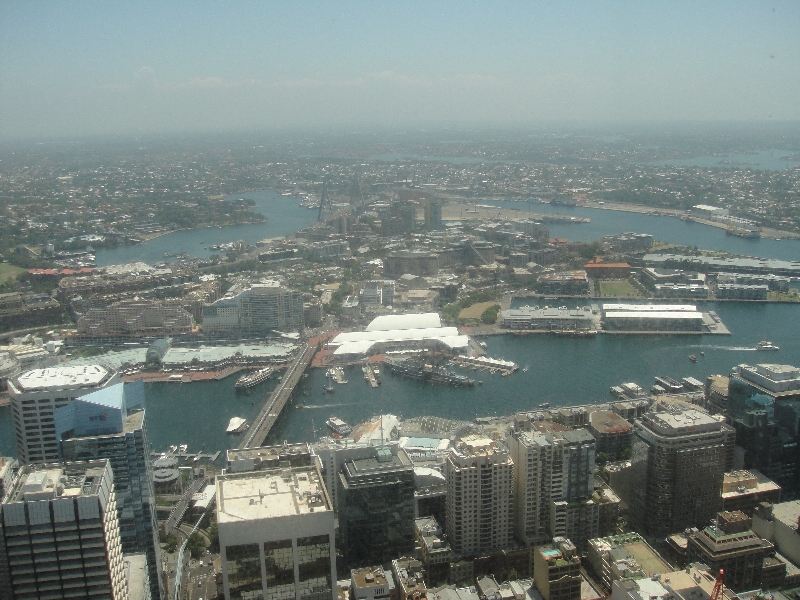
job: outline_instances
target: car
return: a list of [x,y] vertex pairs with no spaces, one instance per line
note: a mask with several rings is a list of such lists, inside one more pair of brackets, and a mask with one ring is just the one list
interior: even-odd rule
[[202,560],[199,561],[199,565],[201,568],[204,564]]

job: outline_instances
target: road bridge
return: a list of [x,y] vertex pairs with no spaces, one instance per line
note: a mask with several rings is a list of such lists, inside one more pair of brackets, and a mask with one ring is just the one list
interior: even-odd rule
[[248,433],[238,447],[239,450],[261,446],[271,430],[305,370],[309,366],[317,348],[305,343],[303,349],[284,373],[279,384],[268,397]]

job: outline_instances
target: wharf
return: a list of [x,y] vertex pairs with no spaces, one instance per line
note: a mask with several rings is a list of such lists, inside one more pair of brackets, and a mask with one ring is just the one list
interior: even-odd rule
[[264,405],[255,419],[249,432],[237,449],[244,449],[261,446],[279,417],[284,407],[305,370],[311,362],[317,348],[306,343],[305,346],[285,372],[279,384],[268,397]]
[[369,382],[372,388],[378,388],[379,382],[375,374],[371,365],[367,363],[362,366],[362,370],[364,374],[364,378]]
[[123,376],[120,380],[127,382],[142,380],[147,383],[163,382],[180,383],[189,383],[197,381],[218,381],[226,378],[243,370],[247,370],[253,368],[243,365],[233,365],[217,371],[176,371],[140,372]]

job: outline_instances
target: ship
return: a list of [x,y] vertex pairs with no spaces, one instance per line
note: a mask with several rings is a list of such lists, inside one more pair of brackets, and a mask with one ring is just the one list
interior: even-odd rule
[[268,380],[272,373],[272,368],[267,367],[248,374],[244,375],[238,379],[235,384],[235,388],[238,390],[248,389]]
[[327,427],[336,435],[343,437],[345,437],[352,433],[352,429],[347,423],[335,416],[331,416],[326,422]]
[[390,372],[407,377],[424,381],[438,383],[460,387],[474,387],[475,381],[467,377],[450,372],[443,368],[413,360],[408,359],[401,361],[390,361],[388,360],[384,363]]
[[693,354],[692,353],[689,357],[689,359],[693,362],[697,362],[697,356]]
[[777,351],[781,348],[769,341],[760,341],[756,346],[756,350],[763,351]]
[[228,426],[225,433],[240,433],[244,431],[248,428],[248,424],[246,420],[242,418],[238,417],[231,418]]
[[548,408],[550,407],[550,403],[548,402],[544,402],[539,405],[540,408]]

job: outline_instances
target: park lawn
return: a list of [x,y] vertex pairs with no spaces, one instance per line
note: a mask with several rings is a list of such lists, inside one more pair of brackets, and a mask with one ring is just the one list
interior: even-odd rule
[[768,291],[768,300],[776,302],[800,302],[800,296],[798,296],[797,290],[790,288],[790,293],[780,292],[776,292]]
[[490,307],[499,304],[498,302],[494,301],[477,303],[461,310],[459,314],[459,319],[480,319],[484,311]]
[[632,284],[625,280],[599,280],[600,292],[603,297],[618,297],[637,298],[642,297],[640,293]]
[[15,278],[19,274],[26,270],[8,263],[0,263],[0,281],[6,281]]

